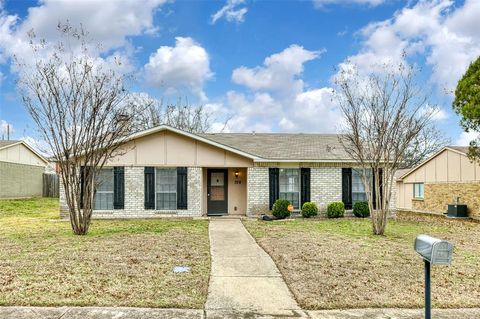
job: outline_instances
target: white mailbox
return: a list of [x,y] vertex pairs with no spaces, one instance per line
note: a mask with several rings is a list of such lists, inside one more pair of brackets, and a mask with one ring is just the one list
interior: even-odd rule
[[417,235],[415,242],[415,249],[423,258],[425,260],[435,265],[450,265],[452,260],[453,246],[450,242],[436,238],[426,235]]

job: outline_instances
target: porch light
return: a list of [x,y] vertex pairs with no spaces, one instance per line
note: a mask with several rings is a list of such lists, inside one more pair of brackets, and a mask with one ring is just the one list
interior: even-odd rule
[[234,174],[235,174],[235,178],[238,178],[239,174],[239,171],[235,171]]

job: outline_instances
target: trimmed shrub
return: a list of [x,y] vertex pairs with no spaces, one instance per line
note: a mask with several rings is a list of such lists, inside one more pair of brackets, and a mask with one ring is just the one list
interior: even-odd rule
[[301,213],[304,218],[309,218],[317,215],[318,213],[318,208],[315,202],[305,202],[302,206],[302,208]]
[[367,201],[362,201],[360,202],[356,202],[353,207],[353,214],[357,217],[363,218],[366,217],[370,216],[369,208],[368,203]]
[[327,217],[330,218],[339,218],[344,216],[345,208],[344,203],[342,202],[333,202],[327,205]]
[[288,210],[288,206],[291,204],[289,200],[283,199],[280,199],[276,200],[272,208],[272,214],[279,219],[283,219],[289,216],[290,216],[290,212]]

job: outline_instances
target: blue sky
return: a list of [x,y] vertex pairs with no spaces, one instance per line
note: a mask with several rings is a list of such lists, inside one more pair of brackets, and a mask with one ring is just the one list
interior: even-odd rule
[[0,1],[0,129],[4,131],[7,123],[13,128],[12,138],[38,139],[35,127],[19,100],[15,86],[16,72],[11,67],[11,58],[14,54],[28,58],[29,54],[25,33],[32,28],[49,41],[56,41],[54,29],[59,21],[81,22],[94,38],[104,45],[103,59],[113,54],[121,55],[126,62],[125,71],[134,72],[136,81],[130,86],[133,91],[174,102],[178,97],[187,97],[192,104],[204,104],[215,116],[214,131],[228,117],[228,131],[251,131],[336,132],[340,115],[331,94],[331,78],[347,60],[366,72],[382,61],[399,61],[404,50],[407,54],[407,60],[420,66],[423,71],[419,79],[426,90],[432,90],[431,102],[439,105],[442,109],[435,117],[435,123],[456,144],[465,144],[474,135],[461,132],[458,117],[451,111],[452,89],[470,62],[480,55],[480,36],[476,26],[480,10],[480,1],[427,0],[423,1],[359,0],[253,1],[249,0],[189,1],[146,0],[140,4],[137,0],[69,1],[65,0],[17,1]]

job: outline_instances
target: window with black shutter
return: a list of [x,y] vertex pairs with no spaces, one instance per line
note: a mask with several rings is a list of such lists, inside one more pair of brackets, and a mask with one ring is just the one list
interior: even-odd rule
[[310,168],[301,168],[300,175],[301,173],[301,203],[300,208],[302,207],[305,202],[310,202],[311,192],[310,188],[311,172]]
[[275,202],[279,197],[279,169],[277,168],[269,168],[269,209],[271,210]]
[[342,168],[342,201],[345,205],[345,209],[352,209],[352,169],[350,168]]
[[124,209],[124,195],[125,197],[124,190],[124,167],[114,167],[114,195],[113,208],[116,209]]
[[181,209],[186,210],[188,205],[187,204],[187,168],[185,167],[178,167],[177,170],[177,209]]
[[147,209],[155,209],[155,171],[154,167],[145,167],[144,170],[144,208]]

